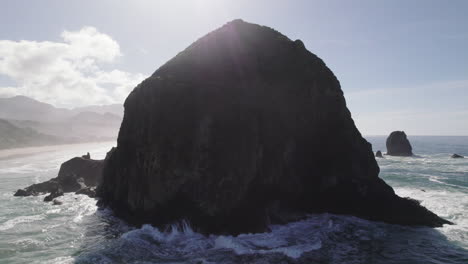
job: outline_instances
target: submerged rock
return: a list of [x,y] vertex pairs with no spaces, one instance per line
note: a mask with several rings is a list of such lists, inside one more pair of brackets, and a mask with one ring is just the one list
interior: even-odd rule
[[96,187],[85,187],[81,189],[74,193],[77,194],[81,194],[86,195],[92,198],[96,197]]
[[376,156],[374,157],[383,158],[382,152],[379,150],[378,150],[375,155]]
[[48,202],[51,201],[60,196],[63,196],[64,194],[63,190],[61,188],[57,188],[44,198],[44,202]]
[[411,200],[398,197],[390,186],[378,177],[379,171],[371,146],[359,133],[347,108],[339,82],[322,60],[305,49],[302,41],[292,41],[285,36],[270,28],[235,20],[201,38],[157,70],[154,74],[137,86],[125,101],[125,115],[119,134],[117,147],[107,155],[103,172],[103,180],[98,189],[101,206],[110,206],[117,215],[134,224],[150,223],[160,227],[181,219],[188,220],[196,230],[207,233],[223,233],[262,232],[268,230],[268,224],[295,221],[307,213],[322,212],[350,214],[369,219],[399,224],[437,226],[448,222]]
[[53,205],[61,205],[64,203],[62,201],[55,199],[51,202],[53,202]]
[[19,189],[15,192],[14,196],[29,196],[34,195],[33,193],[25,189]]
[[464,156],[458,154],[454,154],[450,157],[453,158],[464,158]]
[[13,195],[16,196],[33,196],[40,195],[45,193],[49,193],[55,190],[59,187],[59,183],[56,177],[52,179],[41,183],[35,184],[34,184],[26,188],[17,190],[17,192]]
[[396,156],[413,156],[412,149],[412,147],[404,131],[393,131],[389,136],[386,141],[387,153],[387,155]]
[[[61,166],[57,177],[41,183],[35,184],[23,189],[19,189],[13,196],[25,196],[38,195],[47,193],[51,193],[52,197],[54,192],[60,190],[64,193],[78,191],[89,186],[96,186],[102,175],[102,170],[104,162],[103,160],[94,160],[81,157],[76,157],[63,163]],[[46,198],[50,201],[54,198]]]

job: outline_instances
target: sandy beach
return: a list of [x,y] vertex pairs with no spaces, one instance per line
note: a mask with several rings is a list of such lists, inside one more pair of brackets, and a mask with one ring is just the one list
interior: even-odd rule
[[[72,144],[50,145],[46,146],[28,147],[20,148],[6,149],[0,150],[0,160],[4,160],[14,158],[42,153],[49,152],[59,151],[59,150],[70,147],[70,148],[75,147],[78,145],[86,146],[87,145],[95,145],[96,143],[97,142],[92,142],[90,143],[80,143]],[[85,154],[87,153],[82,153]]]

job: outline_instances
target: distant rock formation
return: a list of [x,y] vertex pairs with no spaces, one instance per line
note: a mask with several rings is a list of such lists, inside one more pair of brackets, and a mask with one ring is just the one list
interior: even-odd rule
[[448,223],[413,200],[399,197],[378,175],[379,169],[370,145],[359,133],[347,108],[339,82],[331,71],[320,58],[306,50],[302,41],[292,41],[285,36],[270,28],[235,20],[201,38],[157,70],[154,74],[135,88],[126,100],[124,119],[118,136],[118,146],[109,153],[105,163],[102,182],[97,189],[101,206],[109,206],[119,216],[134,224],[150,223],[160,227],[186,218],[196,230],[206,233],[227,233],[232,234],[267,231],[269,223],[283,223],[303,217],[308,213],[324,212],[350,214],[369,219],[399,224],[437,226]]
[[464,156],[458,154],[454,154],[450,157],[453,158],[464,158]]
[[17,96],[9,98],[0,98],[0,149],[63,144],[86,142],[107,141],[116,139],[122,120],[123,110],[123,106],[119,104],[96,106],[88,106],[74,109],[58,108],[46,103],[41,102],[25,96]]
[[68,192],[79,192],[83,194],[90,194],[94,197],[95,195],[90,192],[90,187],[95,187],[100,180],[102,175],[103,164],[104,160],[94,160],[81,157],[76,157],[63,163],[61,166],[57,177],[44,182],[32,185],[26,188],[17,190],[14,196],[34,196],[47,193],[51,194],[45,198],[44,201],[51,201],[55,198]]
[[383,158],[382,152],[379,150],[378,150],[375,155],[376,156],[374,157]]
[[404,131],[393,131],[389,136],[386,141],[387,153],[387,155],[396,156],[413,156],[412,147]]

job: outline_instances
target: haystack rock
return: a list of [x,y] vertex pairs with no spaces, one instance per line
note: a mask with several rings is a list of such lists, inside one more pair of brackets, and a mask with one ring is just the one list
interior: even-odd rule
[[412,147],[404,131],[393,131],[389,136],[386,141],[387,153],[387,155],[396,156],[411,156],[413,155],[412,151]]
[[375,155],[376,156],[374,157],[383,158],[382,152],[379,150],[378,150]]
[[235,20],[201,38],[161,67],[132,91],[125,103],[125,114],[118,138],[118,146],[109,154],[104,166],[102,183],[97,188],[101,206],[110,206],[117,215],[134,224],[150,223],[159,227],[185,219],[197,230],[206,233],[225,233],[232,234],[267,231],[269,223],[283,223],[295,220],[307,213],[324,212],[356,215],[364,218],[400,224],[438,226],[447,222],[412,200],[398,197],[390,186],[378,177],[379,169],[370,145],[358,131],[347,108],[339,81],[321,59],[308,51],[300,40],[293,41],[271,28]]

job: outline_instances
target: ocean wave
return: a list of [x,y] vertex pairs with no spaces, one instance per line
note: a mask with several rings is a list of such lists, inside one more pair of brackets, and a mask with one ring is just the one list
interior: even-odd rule
[[[368,229],[374,226],[371,222],[351,216],[340,216],[328,214],[311,215],[308,219],[284,225],[271,226],[271,232],[254,234],[242,234],[238,236],[213,235],[205,236],[192,230],[187,223],[176,224],[164,231],[150,225],[145,225],[140,228],[132,230],[123,234],[114,242],[112,246],[90,255],[82,256],[78,259],[84,263],[91,263],[84,260],[95,259],[100,259],[100,256],[107,256],[116,254],[116,250],[124,248],[128,250],[124,257],[130,262],[138,260],[153,259],[168,261],[174,258],[180,260],[196,259],[205,261],[218,263],[218,259],[223,256],[224,261],[230,262],[242,258],[263,258],[283,256],[292,259],[298,259],[311,252],[321,250],[324,241],[328,246],[339,241],[343,255],[351,254],[356,247],[350,246],[343,235],[351,236],[353,242],[368,241],[379,236],[379,231]],[[364,227],[350,232],[348,224],[357,225]]]
[[21,239],[14,242],[14,248],[15,246],[16,250],[25,251],[31,251],[41,249],[45,249],[46,247],[44,242],[42,241],[37,240],[35,239],[27,238],[25,239]]
[[466,234],[468,234],[468,196],[465,191],[446,190],[424,189],[426,190],[404,187],[406,188],[396,188],[395,191],[399,196],[406,197],[410,197],[421,201],[421,204],[437,214],[455,223],[455,225],[445,225],[437,230],[441,232],[451,241],[457,241],[460,246],[468,250],[468,240],[466,240]]
[[[42,202],[43,196],[17,198],[12,196],[13,190],[56,176],[58,165],[64,158],[90,150],[84,147],[59,153],[7,160],[13,169],[30,164],[12,173],[7,163],[0,163],[0,167],[6,170],[0,173],[4,183],[0,188],[0,201],[2,205],[0,216],[0,262],[15,263],[147,263],[342,263],[468,263],[468,193],[463,181],[468,182],[468,161],[451,159],[445,154],[423,154],[421,158],[410,158],[388,157],[378,160],[381,171],[380,176],[393,187],[398,195],[411,197],[421,201],[424,206],[456,224],[440,228],[408,227],[369,221],[351,216],[324,214],[310,215],[307,219],[285,225],[271,226],[271,232],[255,234],[242,234],[238,236],[218,235],[205,236],[194,231],[189,224],[183,222],[163,230],[147,224],[139,228],[128,225],[107,209],[98,210],[95,200],[82,195],[67,194],[59,198],[64,204],[57,206]],[[104,147],[101,154],[105,154]]]
[[74,258],[70,256],[67,256],[63,257],[59,257],[44,261],[43,260],[39,261],[33,261],[30,263],[37,264],[71,264],[75,262]]
[[19,216],[9,220],[4,223],[0,224],[0,231],[4,231],[12,228],[19,224],[24,223],[29,223],[41,220],[45,219],[44,218],[44,216],[40,215],[34,215],[30,216]]

